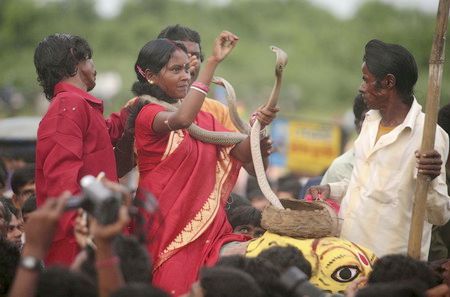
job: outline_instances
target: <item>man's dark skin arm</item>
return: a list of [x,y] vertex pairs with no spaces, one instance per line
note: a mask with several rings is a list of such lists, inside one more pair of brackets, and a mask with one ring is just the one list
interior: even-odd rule
[[429,150],[431,151],[426,151],[419,154],[419,151],[416,151],[415,154],[417,162],[417,168],[419,173],[429,176],[432,181],[434,179],[441,174],[442,161],[441,156],[436,150]]
[[109,225],[99,225],[94,218],[92,225],[92,231],[97,248],[96,251],[96,267],[98,278],[99,297],[107,297],[113,292],[120,288],[125,284],[118,258],[113,251],[112,242],[117,235],[121,234],[123,229],[128,225],[130,219],[128,215],[128,210],[126,206],[122,206],[119,213],[118,221]]

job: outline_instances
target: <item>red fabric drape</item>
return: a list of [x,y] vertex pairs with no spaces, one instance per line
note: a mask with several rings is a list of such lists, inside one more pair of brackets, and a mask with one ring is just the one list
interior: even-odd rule
[[[217,260],[221,246],[227,242],[235,240],[244,240],[244,236],[233,234],[225,214],[224,205],[236,181],[241,164],[230,157],[228,153],[231,148],[226,148],[201,142],[191,137],[187,131],[176,131],[164,136],[155,134],[151,127],[154,118],[163,108],[149,103],[140,113],[136,122],[136,143],[140,173],[140,187],[153,193],[159,202],[160,220],[155,221],[150,228],[148,248],[153,260],[154,270],[153,283],[175,295],[185,293],[196,279],[201,266],[214,264]],[[200,112],[196,120],[197,124],[206,129],[216,131],[226,131],[209,113]],[[157,157],[150,152],[159,152]]]

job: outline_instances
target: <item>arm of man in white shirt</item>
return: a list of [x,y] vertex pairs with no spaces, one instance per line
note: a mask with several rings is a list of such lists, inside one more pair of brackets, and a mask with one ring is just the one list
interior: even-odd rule
[[[449,150],[449,144],[447,136],[439,137],[439,131],[436,136],[435,147],[434,153],[428,154],[428,157],[423,158],[418,158],[418,170],[424,169],[424,174],[428,174],[433,178],[429,186],[428,191],[426,208],[426,218],[428,222],[434,225],[444,225],[450,218],[450,200],[446,183],[446,175],[445,166]],[[433,177],[432,170],[426,170],[430,168],[436,163],[440,164],[440,167]],[[440,162],[435,161],[439,158]],[[417,177],[417,170],[415,174]],[[438,157],[436,153],[440,155]]]

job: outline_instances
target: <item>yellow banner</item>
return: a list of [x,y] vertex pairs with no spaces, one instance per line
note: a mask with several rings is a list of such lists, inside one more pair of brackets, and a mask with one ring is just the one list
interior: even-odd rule
[[287,155],[287,165],[290,171],[307,175],[314,176],[322,174],[336,157],[340,155],[341,151],[342,133],[341,129],[338,125],[309,121],[289,121],[289,137]]

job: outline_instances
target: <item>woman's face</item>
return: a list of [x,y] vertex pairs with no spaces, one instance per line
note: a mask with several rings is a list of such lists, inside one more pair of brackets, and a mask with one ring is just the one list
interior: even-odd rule
[[180,99],[185,97],[189,89],[190,82],[189,63],[188,57],[186,53],[181,50],[176,50],[168,62],[165,67],[163,67],[156,77],[154,82],[171,98],[176,99]]

